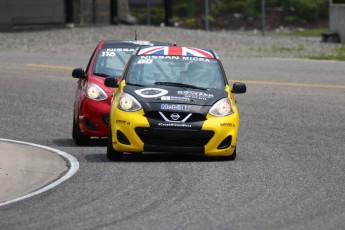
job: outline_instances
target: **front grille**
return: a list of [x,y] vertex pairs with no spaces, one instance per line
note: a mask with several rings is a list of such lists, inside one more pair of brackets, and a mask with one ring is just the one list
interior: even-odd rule
[[[205,121],[206,119],[206,117],[204,115],[196,113],[192,113],[192,115],[184,122],[194,122]],[[163,111],[165,112],[161,112],[164,116],[170,120],[171,120],[171,114],[175,113],[179,114],[180,118],[176,121],[181,121],[189,115],[191,113],[183,112],[169,112]],[[164,121],[164,118],[156,111],[150,111],[145,114],[145,117],[160,121]]]
[[135,129],[137,134],[144,143],[145,144],[169,147],[169,146],[184,147],[201,147],[205,146],[214,135],[214,131],[192,130],[182,129],[176,130],[174,129],[144,128],[139,127]]

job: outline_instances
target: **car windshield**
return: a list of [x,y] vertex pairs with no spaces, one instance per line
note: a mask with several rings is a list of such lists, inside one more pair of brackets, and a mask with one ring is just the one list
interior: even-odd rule
[[136,49],[132,48],[104,48],[106,49],[101,49],[98,53],[94,66],[93,70],[93,74],[98,76],[105,77],[116,77],[121,76],[124,68],[127,62],[134,51]]
[[126,83],[130,84],[146,86],[160,85],[164,85],[181,87],[205,89],[213,88],[218,89],[224,89],[225,83],[223,73],[217,60],[205,58],[197,57],[173,56],[153,56],[136,56],[131,62],[126,78]]

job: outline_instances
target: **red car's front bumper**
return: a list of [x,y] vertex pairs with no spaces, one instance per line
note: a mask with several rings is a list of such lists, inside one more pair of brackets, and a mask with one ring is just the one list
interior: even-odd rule
[[106,137],[108,136],[108,132],[109,116],[111,100],[108,94],[108,99],[101,101],[96,101],[85,97],[81,100],[79,110],[79,117],[78,117],[80,129],[83,135],[87,136]]

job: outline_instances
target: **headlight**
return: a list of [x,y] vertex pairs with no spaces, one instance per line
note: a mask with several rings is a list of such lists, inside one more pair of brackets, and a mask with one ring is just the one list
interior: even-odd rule
[[91,82],[89,82],[87,88],[86,97],[87,97],[94,100],[99,101],[107,99],[108,96],[107,95],[103,89],[99,86]]
[[215,116],[226,116],[233,113],[233,112],[229,98],[224,98],[220,100],[213,105],[210,110],[209,113]]
[[121,95],[118,107],[119,109],[130,112],[136,111],[141,109],[142,107],[138,101],[132,96],[131,95],[126,93],[122,93],[122,95]]

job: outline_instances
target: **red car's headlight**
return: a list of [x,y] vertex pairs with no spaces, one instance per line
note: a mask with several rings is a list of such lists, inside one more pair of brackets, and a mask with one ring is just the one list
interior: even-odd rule
[[87,86],[86,97],[87,97],[93,100],[99,101],[107,99],[108,97],[104,90],[99,86],[91,82],[89,82]]

